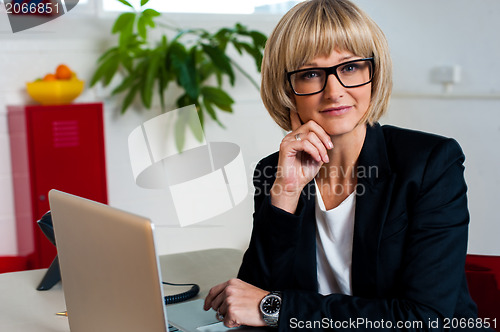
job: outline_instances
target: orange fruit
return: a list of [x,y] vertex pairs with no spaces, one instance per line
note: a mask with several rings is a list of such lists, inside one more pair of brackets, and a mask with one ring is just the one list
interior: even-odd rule
[[56,69],[55,75],[57,79],[62,80],[67,80],[71,79],[72,75],[72,73],[71,69],[67,66],[63,64],[60,64]]
[[57,77],[53,74],[48,74],[44,76],[43,81],[53,81],[57,80]]

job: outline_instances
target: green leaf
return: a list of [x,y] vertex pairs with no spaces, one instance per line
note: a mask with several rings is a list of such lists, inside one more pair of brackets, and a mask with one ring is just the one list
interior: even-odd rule
[[148,110],[151,106],[153,93],[154,84],[157,77],[158,71],[161,55],[158,51],[151,53],[151,57],[147,61],[147,69],[144,81],[142,85],[141,91],[141,95],[143,103]]
[[128,1],[124,0],[117,0],[123,4],[132,8],[134,8]]
[[128,92],[122,104],[121,113],[124,114],[128,108],[132,103],[139,89],[140,85],[141,84],[135,84]]
[[226,54],[222,50],[217,47],[205,44],[200,45],[204,51],[210,58],[216,67],[220,70],[228,75],[230,80],[230,84],[234,86],[235,80],[235,76],[229,60]]
[[239,34],[243,34],[247,32],[247,30],[246,26],[245,26],[240,23],[236,23],[235,25],[235,29]]
[[102,80],[104,86],[107,86],[111,80],[118,69],[119,61],[113,57],[109,57],[101,63],[91,79],[90,86],[94,86],[98,81]]
[[106,58],[112,56],[110,57],[114,57],[118,56],[118,47],[113,47],[109,49],[99,57],[97,61],[98,63],[102,61]]
[[160,75],[158,78],[158,83],[157,88],[158,86],[158,91],[160,99],[160,104],[163,111],[165,107],[165,103],[164,92],[168,84],[169,83],[165,80],[165,76],[164,71],[165,73],[164,66],[160,65],[161,68],[159,69]]
[[218,87],[221,87],[223,83],[223,81],[222,74],[220,72],[216,72],[214,73],[216,76]]
[[113,95],[120,93],[126,90],[131,87],[135,80],[135,77],[133,76],[128,76],[128,77],[124,79],[120,85],[114,89],[111,93]]
[[144,23],[145,27],[148,26],[151,28],[152,28],[156,27],[156,23],[154,21],[152,17],[144,16],[146,15],[142,15],[141,14],[140,19],[141,17]]
[[151,17],[143,16],[142,16],[144,20],[145,24],[152,28],[156,27],[156,23],[154,21]]
[[103,81],[104,86],[110,85],[109,84],[117,71],[119,66],[119,62],[117,61],[110,61],[110,65],[107,68],[104,74],[104,83]]
[[152,18],[156,17],[161,16],[161,13],[153,9],[147,9],[142,12],[143,17],[144,16],[147,17]]
[[198,65],[197,73],[199,80],[200,84],[204,82],[205,80],[209,78],[214,74],[219,73],[220,75],[220,71],[216,70],[214,64],[206,59],[202,59],[204,60],[198,61],[199,67]]
[[247,27],[240,24],[241,23],[236,23],[235,26],[234,30],[236,34],[243,36],[250,36],[250,32],[248,31]]
[[[158,66],[158,76],[157,74],[158,82],[158,93],[160,98],[160,102],[162,109],[163,111],[165,107],[164,91],[166,90],[166,89],[170,80],[170,76],[167,71],[165,62],[163,58],[160,58],[160,60]],[[165,54],[165,47],[166,37],[162,37],[162,48],[158,51],[162,53],[161,54],[163,57]]]
[[249,32],[255,46],[262,48],[264,48],[265,45],[267,41],[267,36],[262,33],[258,31],[253,30]]
[[118,56],[120,62],[127,71],[129,73],[133,72],[133,66],[135,58],[136,57],[130,56],[128,52],[120,52]]
[[184,46],[178,42],[172,42],[169,49],[169,55],[171,63],[172,69],[175,73],[177,77],[178,82],[181,87],[185,89],[186,93],[193,99],[197,99],[199,95],[199,85],[197,81],[195,63],[194,58],[195,56],[194,51],[196,50],[191,49],[190,53],[186,50]]
[[90,83],[90,87],[93,87],[96,83],[100,81],[104,74],[106,63],[103,63],[97,68],[92,77]]
[[175,124],[174,132],[175,136],[175,141],[178,152],[181,153],[183,152],[183,148],[185,144],[185,134],[187,126],[187,117],[188,113],[186,112],[179,112],[179,115]]
[[200,104],[200,107],[197,107],[197,112],[199,119],[202,129],[204,128],[204,113],[202,108]]
[[134,61],[140,59],[144,57],[149,53],[149,49],[147,48],[143,48],[144,42],[138,39],[138,35],[132,35],[127,44],[120,48],[120,52],[124,54],[125,57],[128,57],[134,60]]
[[132,26],[136,16],[136,13],[132,13],[128,12],[120,15],[115,22],[112,28],[112,33],[114,34],[118,32],[121,32],[125,30],[126,30],[131,24]]
[[162,44],[161,42],[162,47],[164,50],[165,52],[168,48],[168,40],[166,35],[163,35],[162,38]]
[[[185,134],[188,127],[191,130],[196,139],[201,142],[204,138],[203,127],[203,119],[198,117],[199,110],[197,105],[199,101],[192,99],[188,94],[183,94],[177,101],[177,105],[179,108],[195,104],[197,111],[195,115],[193,112],[180,112],[176,122],[174,131],[176,142],[176,146],[179,152],[182,152],[185,142]],[[199,125],[201,122],[201,131]]]
[[[203,125],[202,127],[201,119],[200,119],[198,114],[202,113],[198,111],[198,107],[196,107],[197,111],[198,112],[189,112],[188,125],[196,139],[200,142],[202,142],[204,138]],[[200,129],[200,125],[201,123],[201,127]]]
[[137,39],[135,35],[133,34],[135,18],[135,13],[128,13],[132,15],[126,23],[122,28],[120,32],[119,41],[119,48],[122,50],[126,50],[129,46],[129,45],[134,43]]
[[255,62],[256,65],[259,72],[261,71],[261,67],[263,55],[262,54],[258,49],[254,48],[251,44],[247,43],[240,43],[240,44],[246,52],[254,58]]
[[192,99],[185,93],[177,99],[176,103],[177,107],[182,108],[182,107],[190,105],[194,103]]
[[141,0],[141,6],[143,6],[149,2],[149,0]]
[[224,27],[220,29],[214,34],[214,38],[221,40],[228,39],[228,35],[232,34],[232,30],[226,27]]
[[210,102],[209,103],[205,97],[203,100],[203,103],[207,111],[207,112],[212,119],[218,121],[218,119],[215,110],[212,106]]
[[241,43],[237,40],[233,40],[232,43],[235,48],[240,55],[244,54],[242,52],[242,48]]
[[162,37],[161,46],[157,51],[161,53],[161,58],[159,63],[158,76],[158,90],[160,98],[160,102],[163,110],[165,106],[164,96],[164,92],[168,86],[169,82],[175,79],[173,76],[172,72],[168,71],[167,68],[166,58],[168,47],[168,43],[167,38],[164,34]]
[[222,28],[214,34],[213,37],[218,43],[220,47],[220,49],[225,50],[228,43],[233,33],[233,31],[228,28]]
[[201,90],[205,100],[216,105],[220,109],[228,112],[232,112],[232,109],[231,105],[235,102],[226,92],[219,88],[206,86],[201,88]]
[[147,35],[146,22],[144,17],[142,16],[140,16],[137,21],[137,30],[140,37],[145,40],[147,39]]
[[206,110],[210,117],[214,120],[223,128],[225,128],[225,127],[220,121],[217,117],[215,110],[210,102],[205,98],[203,100],[203,105],[204,105]]

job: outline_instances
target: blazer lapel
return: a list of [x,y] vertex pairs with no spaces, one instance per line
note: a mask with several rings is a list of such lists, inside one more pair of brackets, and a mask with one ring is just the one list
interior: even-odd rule
[[391,171],[388,160],[384,135],[379,123],[372,126],[368,125],[364,144],[358,160],[358,177],[353,240],[352,265],[352,294],[373,297],[377,295],[378,253],[380,237],[383,226],[386,219],[394,182],[394,175]]

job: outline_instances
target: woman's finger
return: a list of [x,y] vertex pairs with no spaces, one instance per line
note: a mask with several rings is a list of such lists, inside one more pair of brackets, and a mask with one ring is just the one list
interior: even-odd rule
[[[264,326],[265,324],[259,311],[258,307],[261,300],[269,292],[258,288],[252,285],[237,279],[232,279],[226,282],[226,287],[213,302],[215,307],[217,305],[218,319],[223,319],[225,327],[236,327],[240,325],[259,326]],[[222,301],[219,303],[219,299]]]
[[291,142],[290,145],[290,149],[293,150],[291,155],[289,156],[295,156],[299,152],[305,152],[308,156],[309,154],[310,158],[319,163],[322,163],[323,161],[321,154],[317,147],[308,140],[304,140],[302,141]]
[[[327,150],[328,150],[333,148],[333,144],[330,136],[319,124],[312,120],[311,120],[306,123],[300,125],[291,132],[286,136],[285,135],[286,140],[290,141],[307,139],[310,132],[314,132]],[[291,111],[290,114],[294,128],[298,122],[301,123],[296,112]]]
[[222,307],[224,304],[227,296],[225,293],[225,289],[217,295],[213,300],[211,303],[212,310],[213,309],[217,311],[221,314],[225,315],[227,309]]
[[311,131],[306,135],[305,139],[311,143],[317,149],[319,154],[320,154],[321,160],[322,162],[327,163],[329,162],[328,151],[327,153],[327,148],[324,143],[321,139],[316,133],[316,132]]
[[306,129],[311,132],[314,132],[317,136],[322,142],[326,149],[331,149],[333,148],[333,144],[330,135],[316,122],[312,120],[311,120],[302,126],[305,130]]
[[[329,163],[329,160],[327,148],[324,143],[322,139],[318,137],[317,133],[313,131],[298,133],[300,132],[291,132],[284,140],[280,149],[284,151],[291,149],[295,150],[296,152],[301,151],[306,152],[310,154],[312,158],[319,162]],[[311,150],[311,144],[315,148]]]
[[220,284],[215,286],[211,288],[208,294],[205,299],[204,306],[204,310],[206,311],[210,309],[210,308],[214,308],[215,311],[218,307],[219,306],[215,307],[213,305],[214,300],[220,295],[225,288],[226,287],[226,283],[222,283]]

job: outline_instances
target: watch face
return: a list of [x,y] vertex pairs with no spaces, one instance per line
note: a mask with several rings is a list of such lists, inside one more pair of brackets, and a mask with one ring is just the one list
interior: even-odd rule
[[262,305],[262,310],[265,314],[272,315],[278,312],[280,308],[281,304],[281,300],[278,296],[274,295],[268,295]]

